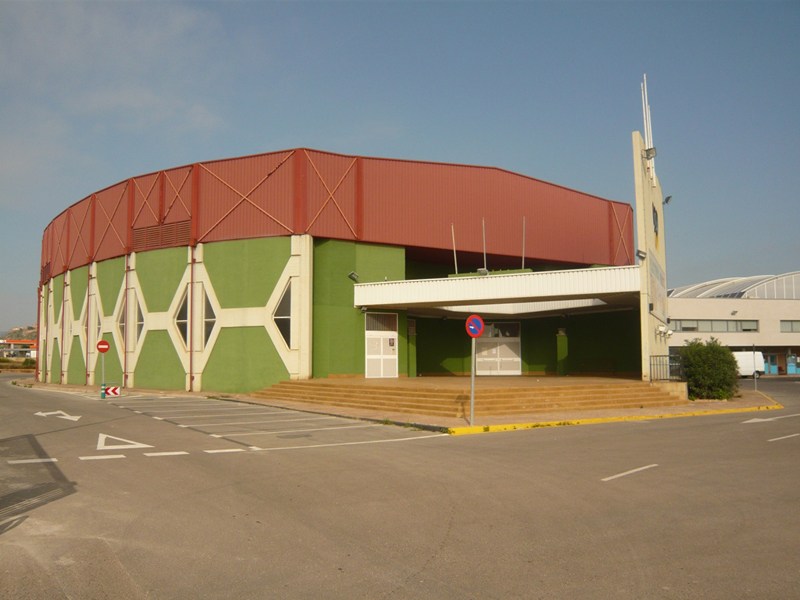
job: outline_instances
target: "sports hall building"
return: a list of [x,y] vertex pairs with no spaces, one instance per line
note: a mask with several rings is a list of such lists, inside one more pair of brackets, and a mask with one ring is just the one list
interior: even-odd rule
[[[666,355],[666,295],[661,190],[639,133],[633,139],[639,241],[634,243],[633,207],[496,168],[349,156],[303,148],[183,166],[127,179],[80,200],[52,220],[43,235],[39,303],[39,380],[73,384],[100,384],[103,369],[105,382],[147,389],[248,392],[289,379],[341,377],[407,377],[470,374],[471,341],[465,330],[465,317],[477,312],[487,325],[478,343],[477,374],[491,376],[604,374],[649,379],[652,356]],[[96,348],[101,339],[111,347],[102,360]]]

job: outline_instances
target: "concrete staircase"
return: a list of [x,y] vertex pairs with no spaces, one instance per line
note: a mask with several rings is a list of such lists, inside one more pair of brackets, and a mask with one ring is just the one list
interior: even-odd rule
[[[271,399],[374,411],[378,413],[401,413],[447,417],[469,417],[470,388],[448,388],[400,385],[371,385],[367,383],[351,384],[320,379],[298,381],[285,381],[266,389],[253,392],[251,396],[267,400]],[[483,388],[475,391],[475,416],[493,416],[550,412],[689,405],[688,401],[653,384],[633,381],[624,383],[529,387]]]

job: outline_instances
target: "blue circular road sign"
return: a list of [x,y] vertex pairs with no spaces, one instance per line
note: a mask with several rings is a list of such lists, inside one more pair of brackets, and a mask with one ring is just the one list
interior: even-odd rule
[[481,336],[484,330],[484,323],[481,317],[477,315],[471,315],[466,322],[466,328],[467,332],[471,337],[476,338]]

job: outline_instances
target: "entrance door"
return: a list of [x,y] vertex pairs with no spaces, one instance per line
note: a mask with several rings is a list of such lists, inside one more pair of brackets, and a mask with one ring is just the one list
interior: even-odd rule
[[476,375],[521,375],[521,352],[520,323],[515,321],[510,323],[485,323],[484,334],[476,340]]
[[778,359],[777,355],[773,354],[764,354],[765,366],[765,370],[766,374],[778,374]]
[[398,314],[367,313],[365,321],[366,332],[365,330],[366,355],[365,378],[398,378]]

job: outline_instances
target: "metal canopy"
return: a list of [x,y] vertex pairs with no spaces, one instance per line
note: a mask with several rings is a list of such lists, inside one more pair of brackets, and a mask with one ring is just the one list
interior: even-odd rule
[[442,279],[412,280],[358,284],[354,286],[354,305],[361,308],[407,310],[410,314],[439,316],[476,312],[500,317],[534,315],[556,312],[569,312],[638,307],[641,284],[639,266],[626,266],[563,271],[466,276]]

